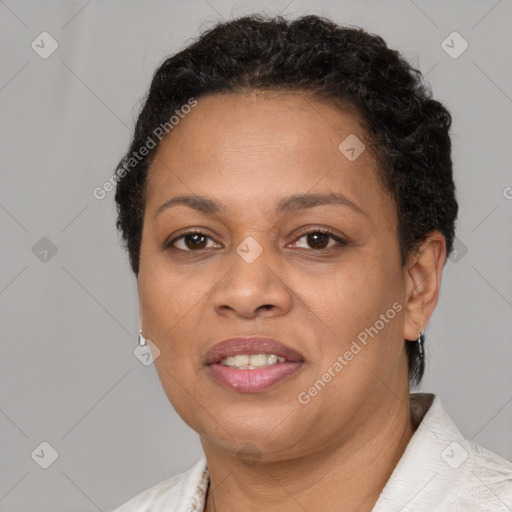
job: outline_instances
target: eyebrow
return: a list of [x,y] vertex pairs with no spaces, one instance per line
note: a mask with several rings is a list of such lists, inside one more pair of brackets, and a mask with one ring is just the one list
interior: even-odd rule
[[[350,208],[358,213],[367,216],[368,214],[352,201],[340,193],[331,193],[325,194],[313,193],[307,194],[296,194],[280,200],[276,206],[276,214],[288,214],[322,205],[327,205],[332,204],[344,206]],[[184,205],[201,213],[212,216],[217,214],[224,213],[226,209],[220,202],[206,196],[190,195],[183,195],[169,199],[159,207],[155,214],[155,217],[165,210],[178,205]]]

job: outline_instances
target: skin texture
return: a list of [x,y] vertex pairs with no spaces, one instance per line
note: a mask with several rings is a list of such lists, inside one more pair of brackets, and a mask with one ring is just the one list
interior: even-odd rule
[[[206,511],[288,511],[311,510],[370,511],[413,433],[409,407],[409,384],[404,339],[415,340],[428,322],[437,302],[445,254],[444,237],[435,231],[401,267],[395,203],[377,179],[376,164],[369,149],[350,162],[337,147],[351,133],[364,142],[366,137],[356,116],[300,93],[251,92],[200,97],[198,104],[161,143],[148,175],[138,284],[142,332],[162,351],[155,364],[167,397],[183,420],[200,435],[211,477]],[[305,357],[300,371],[261,393],[241,393],[221,387],[204,364],[205,353],[219,341],[238,335],[271,336],[299,351]],[[306,406],[297,400],[300,393],[308,390],[366,328],[372,326],[395,302],[403,307]],[[277,201],[295,194],[340,192],[363,212],[338,204],[321,205],[280,216],[274,210]],[[162,204],[178,195],[205,195],[223,204],[226,211],[211,216],[181,204],[156,213]],[[248,264],[235,250],[250,235],[264,250],[254,262]],[[348,242],[341,246],[332,238],[311,239],[303,233],[328,228]],[[197,249],[189,238],[176,239],[171,247],[163,247],[187,231],[199,230],[208,233]]]

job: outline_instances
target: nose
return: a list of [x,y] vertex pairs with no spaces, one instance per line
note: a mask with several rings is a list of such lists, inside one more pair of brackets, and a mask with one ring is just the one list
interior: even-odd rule
[[215,310],[219,315],[241,317],[248,319],[259,317],[268,317],[285,315],[290,310],[292,303],[291,293],[283,278],[276,269],[272,268],[271,259],[263,252],[255,261],[248,263],[234,251],[232,257],[231,268],[211,292],[211,302]]

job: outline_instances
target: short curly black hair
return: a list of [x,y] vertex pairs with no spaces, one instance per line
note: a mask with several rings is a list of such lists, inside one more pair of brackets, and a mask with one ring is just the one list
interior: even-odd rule
[[[149,145],[163,131],[157,127],[169,126],[169,120],[194,99],[217,93],[238,93],[256,90],[308,92],[319,99],[329,101],[334,105],[352,107],[358,115],[379,166],[378,176],[384,187],[393,197],[397,207],[400,254],[404,265],[407,257],[435,229],[445,237],[448,256],[452,250],[458,209],[452,173],[450,130],[451,116],[442,104],[434,100],[419,71],[411,67],[398,51],[390,49],[380,36],[369,33],[358,27],[341,26],[324,17],[309,14],[289,21],[281,16],[253,14],[216,24],[183,50],[167,58],[155,72],[137,121],[129,149],[118,165],[116,172],[117,225],[128,253],[133,272],[138,275],[145,200],[145,186],[147,173],[161,138]],[[412,385],[420,384],[424,371],[424,362],[416,343],[405,341],[409,365],[409,380]]]

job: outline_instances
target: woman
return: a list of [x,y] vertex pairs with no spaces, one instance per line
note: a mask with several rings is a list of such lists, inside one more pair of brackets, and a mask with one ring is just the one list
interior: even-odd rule
[[410,386],[420,383],[424,368],[424,331],[437,304],[444,263],[452,248],[457,207],[450,152],[450,114],[422,85],[421,76],[379,37],[355,28],[343,28],[324,18],[307,16],[291,21],[254,15],[216,25],[183,51],[167,59],[155,73],[130,146],[117,171],[118,222],[138,284],[141,321],[140,345],[150,344],[165,393],[182,419],[199,434],[205,454],[190,470],[151,487],[115,511],[131,511],[375,511],[457,511],[512,510],[512,464],[465,439],[444,412],[438,396],[410,392]]

